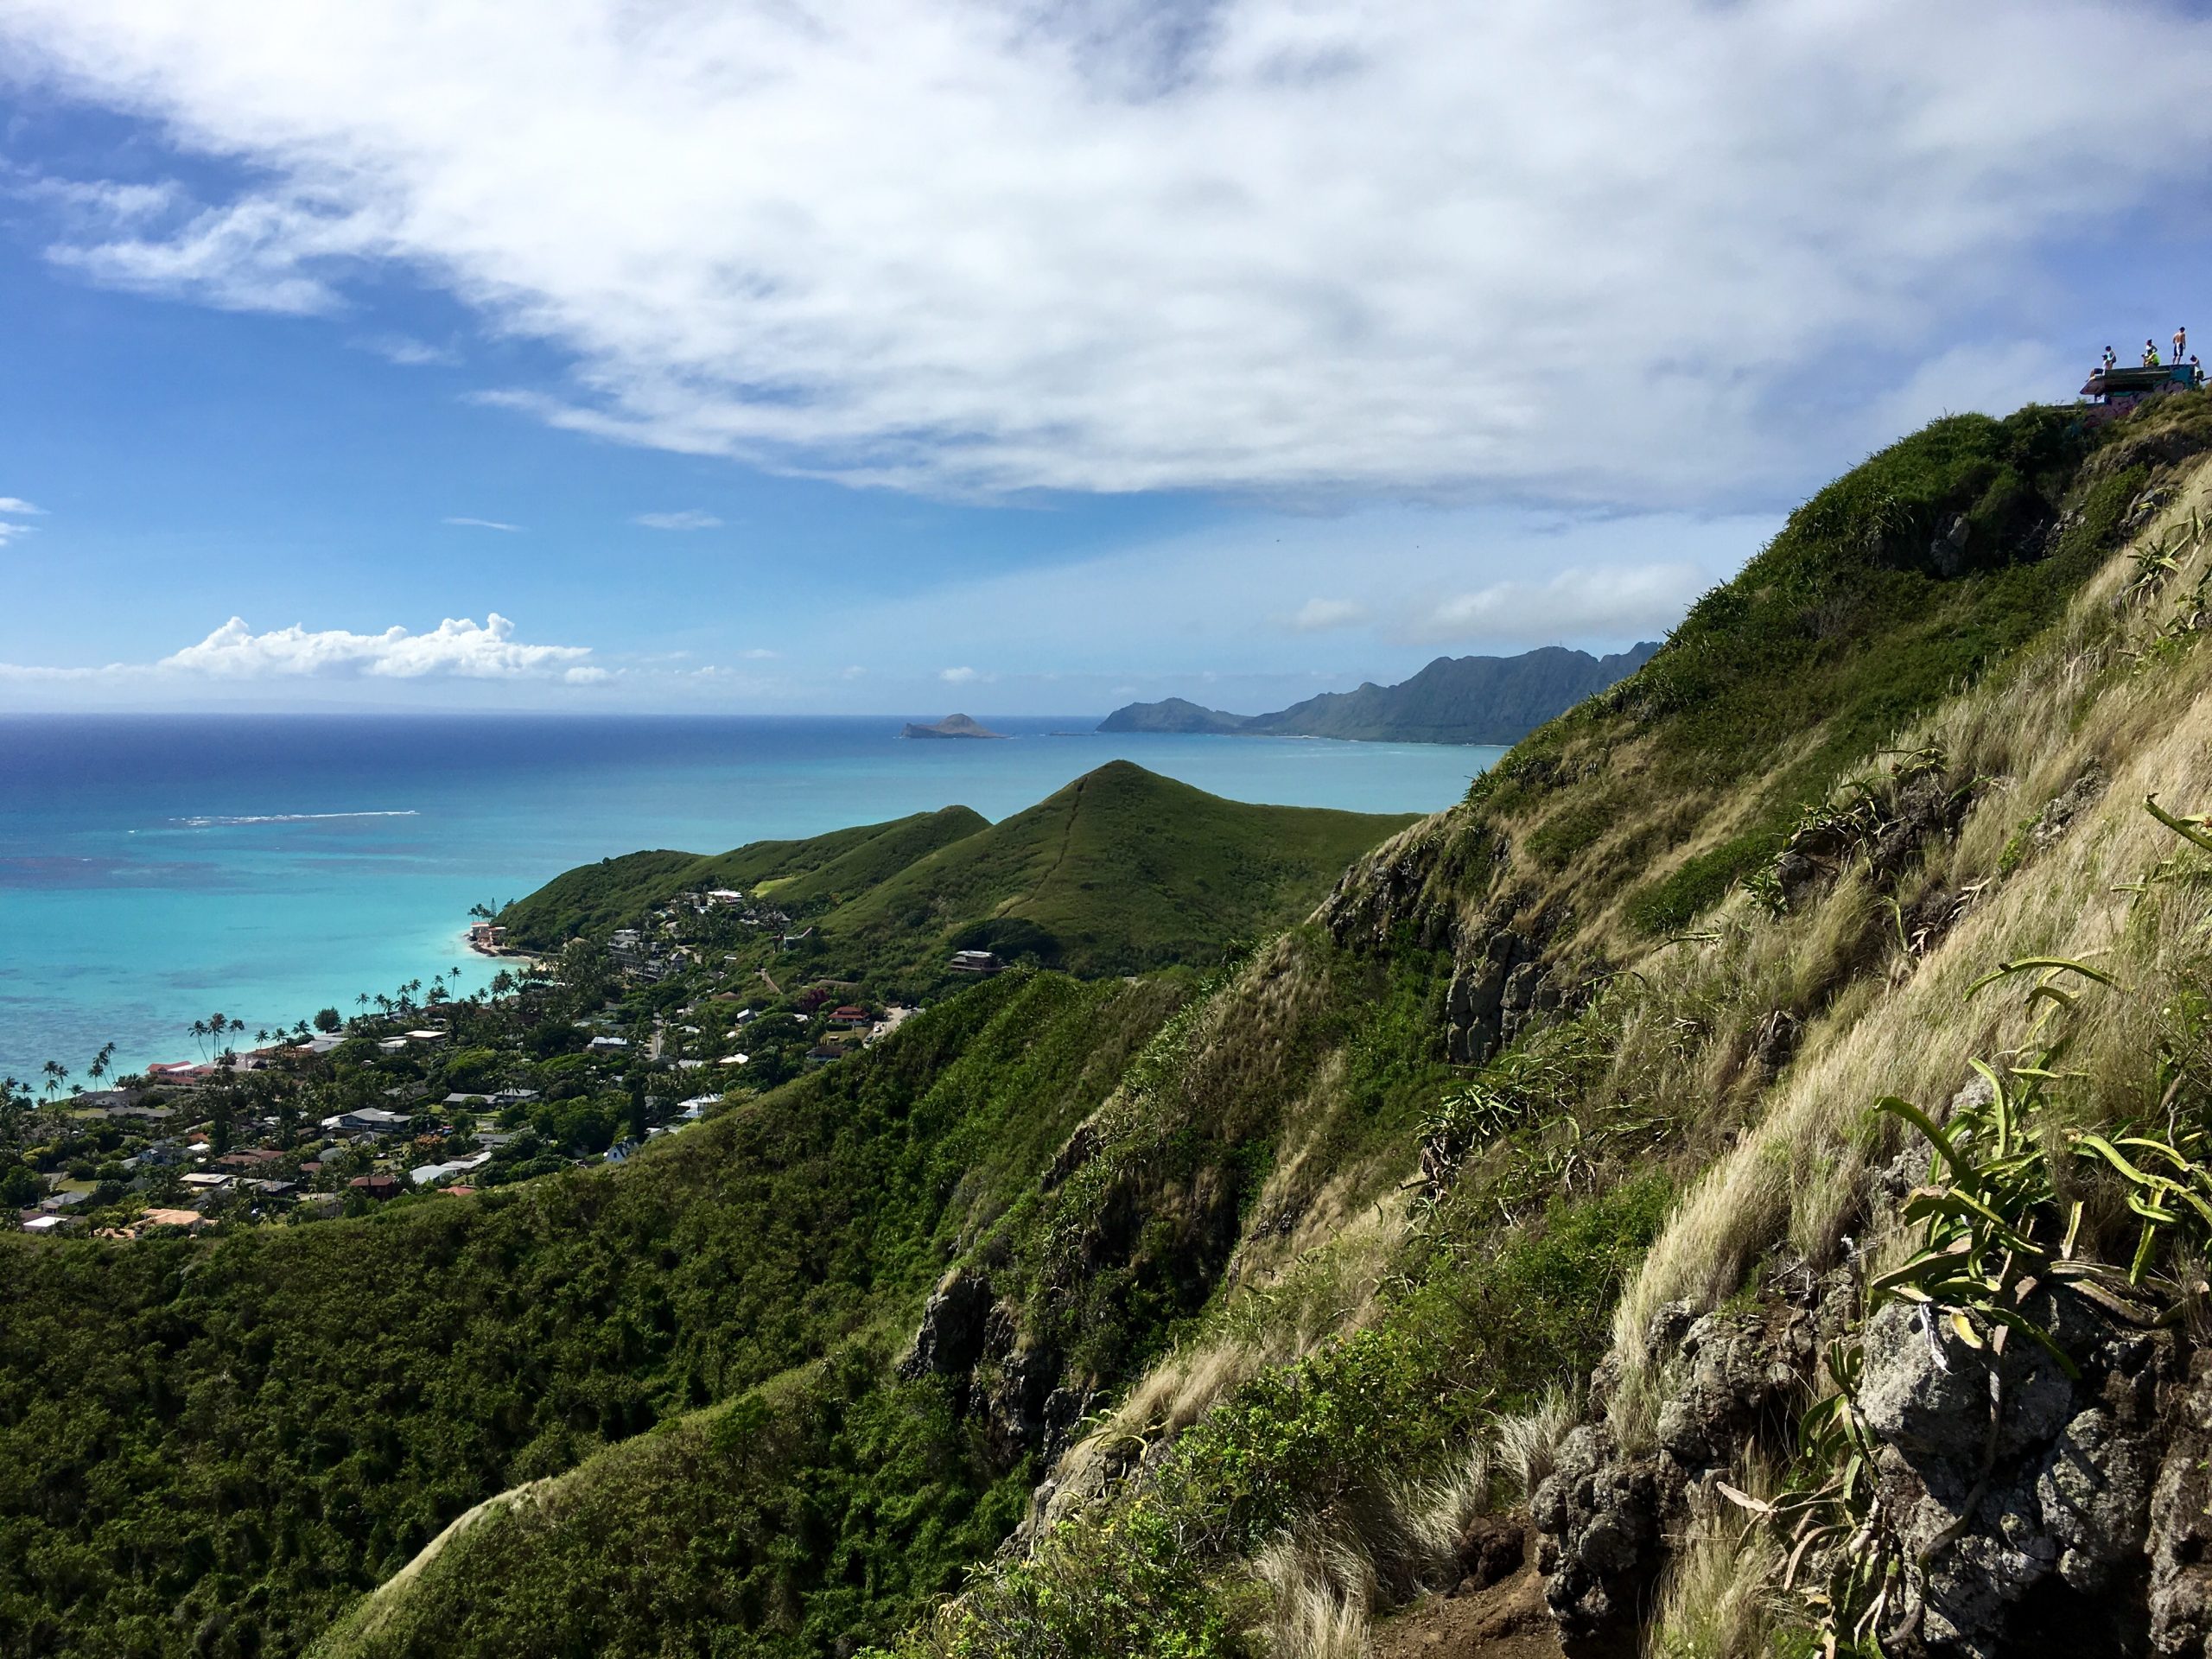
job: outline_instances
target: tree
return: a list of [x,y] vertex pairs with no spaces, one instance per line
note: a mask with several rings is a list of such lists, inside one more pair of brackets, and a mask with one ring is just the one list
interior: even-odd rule
[[96,1083],[103,1078],[108,1072],[116,1046],[110,1041],[100,1048],[87,1067],[87,1076]]
[[220,1051],[223,1036],[235,1028],[231,1021],[219,1012],[204,1020],[195,1020],[189,1029],[200,1049],[204,1060],[209,1058],[211,1044],[216,1052]]
[[314,1025],[317,1030],[327,1034],[335,1033],[341,1028],[342,1018],[335,1007],[326,1007],[316,1013],[314,1017]]
[[42,1071],[45,1080],[44,1091],[49,1100],[69,1077],[68,1069],[57,1061],[49,1059],[43,1063]]
[[630,1082],[628,1116],[628,1135],[630,1139],[641,1144],[648,1138],[647,1112],[645,1084],[642,1075],[633,1071]]

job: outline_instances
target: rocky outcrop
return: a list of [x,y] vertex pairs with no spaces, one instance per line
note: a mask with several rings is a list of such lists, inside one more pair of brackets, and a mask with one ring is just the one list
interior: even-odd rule
[[[2212,1656],[2212,1364],[2200,1359],[2186,1380],[2177,1335],[2124,1324],[2070,1290],[2040,1289],[2022,1306],[2069,1359],[2030,1340],[1977,1349],[1911,1304],[1887,1303],[1864,1323],[1858,1408],[1869,1436],[1878,1518],[1904,1565],[1905,1597],[1884,1631],[1884,1652],[1926,1659],[2006,1659],[2080,1632],[2100,1655]],[[1547,1598],[1567,1653],[1578,1656],[1632,1653],[1637,1617],[1659,1579],[1667,1548],[1707,1486],[1755,1446],[1783,1455],[1818,1353],[1848,1318],[1854,1292],[1847,1274],[1817,1282],[1800,1275],[1793,1305],[1692,1319],[1681,1306],[1661,1311],[1646,1338],[1663,1362],[1654,1445],[1630,1452],[1601,1421],[1573,1431],[1532,1503]],[[1592,1380],[1598,1404],[1613,1379],[1603,1366]]]
[[2022,1311],[2050,1332],[2078,1370],[2073,1376],[2053,1352],[2033,1342],[2013,1342],[2001,1357],[1964,1344],[1942,1321],[1903,1303],[1884,1306],[1866,1324],[1861,1413],[1876,1441],[1877,1492],[1906,1560],[1912,1624],[1895,1643],[1899,1650],[1997,1659],[2056,1621],[2101,1630],[2107,1653],[2143,1653],[2150,1638],[2143,1589],[2152,1492],[2159,1465],[2161,1384],[2171,1380],[2177,1348],[2171,1334],[2117,1325],[2080,1296],[2038,1291]]
[[[1626,1452],[1603,1421],[1572,1430],[1560,1447],[1554,1472],[1534,1493],[1530,1510],[1539,1535],[1538,1564],[1563,1646],[1575,1659],[1637,1652],[1637,1623],[1663,1567],[1665,1536],[1686,1517],[1696,1491],[1725,1472],[1746,1446],[1760,1440],[1778,1446],[1787,1441],[1790,1410],[1810,1372],[1820,1331],[1819,1313],[1810,1306],[1692,1317],[1687,1304],[1661,1309],[1647,1338],[1655,1350],[1673,1351],[1662,1368],[1655,1445],[1647,1451]],[[1604,1366],[1592,1379],[1593,1400],[1602,1404],[1615,1379]]]
[[932,1375],[952,1376],[967,1373],[983,1355],[986,1322],[992,1305],[992,1291],[989,1279],[969,1268],[957,1266],[946,1273],[927,1300],[918,1328],[898,1368],[899,1376],[912,1381]]
[[1481,1065],[1532,1020],[1557,1011],[1563,999],[1533,957],[1535,950],[1520,932],[1501,929],[1480,937],[1458,962],[1446,995],[1446,1055],[1455,1065]]
[[1090,1390],[1065,1386],[1065,1366],[1058,1355],[1024,1338],[1019,1306],[1008,1300],[995,1300],[989,1278],[971,1268],[957,1267],[946,1273],[929,1298],[918,1329],[897,1369],[907,1382],[937,1377],[950,1383],[955,1411],[972,1417],[997,1463],[1007,1467],[1035,1452],[1049,1465],[1067,1446],[1096,1399]]
[[2176,1409],[2153,1484],[2149,1516],[2149,1614],[2152,1647],[2162,1656],[2212,1655],[2212,1353],[2198,1353],[2191,1359],[2190,1385]]

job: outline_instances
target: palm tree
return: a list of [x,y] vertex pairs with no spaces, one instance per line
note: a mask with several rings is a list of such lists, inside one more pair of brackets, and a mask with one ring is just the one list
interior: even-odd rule
[[46,1079],[45,1092],[49,1100],[69,1076],[67,1069],[57,1061],[49,1059],[43,1063],[42,1071]]
[[107,1074],[116,1046],[110,1042],[101,1047],[87,1067],[87,1076],[97,1083]]

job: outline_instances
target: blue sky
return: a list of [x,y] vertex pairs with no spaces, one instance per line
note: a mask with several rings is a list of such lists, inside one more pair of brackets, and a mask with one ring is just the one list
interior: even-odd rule
[[[588,0],[503,6],[0,0],[0,708],[360,706],[1077,713],[1173,693],[1246,710],[1413,670],[1433,655],[1653,638],[1770,536],[1790,503],[1864,453],[1937,413],[2068,396],[2092,353],[2189,321],[2203,253],[2212,31],[2194,9],[2019,2],[1999,13],[1893,3],[1310,6],[1292,3],[626,7]],[[2083,93],[2095,63],[2130,69],[2130,115]]]

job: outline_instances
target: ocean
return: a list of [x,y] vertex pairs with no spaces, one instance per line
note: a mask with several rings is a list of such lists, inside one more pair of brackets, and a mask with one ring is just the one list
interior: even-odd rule
[[253,1033],[453,969],[456,991],[480,988],[497,969],[461,945],[469,906],[504,904],[573,865],[645,847],[715,852],[760,838],[799,836],[961,803],[996,821],[1116,757],[1234,799],[1376,811],[1428,811],[1452,804],[1498,748],[1090,732],[1097,716],[988,720],[1011,741],[910,741],[897,736],[905,716],[786,718],[361,716],[0,716],[0,1073],[30,1081],[50,1058],[79,1076],[102,1044],[114,1043],[117,1071],[199,1055],[188,1027],[218,1011]]

